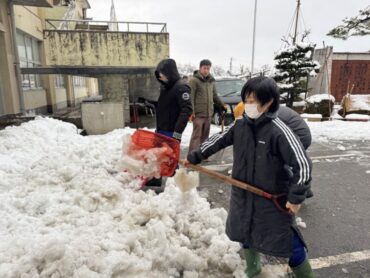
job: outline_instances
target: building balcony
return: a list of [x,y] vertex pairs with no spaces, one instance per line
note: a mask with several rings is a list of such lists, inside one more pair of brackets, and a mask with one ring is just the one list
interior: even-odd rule
[[163,59],[169,56],[169,36],[165,23],[133,22],[117,22],[85,20],[63,20],[47,19],[44,34],[44,41],[46,44],[46,66],[90,66],[113,67],[142,67],[153,68]]

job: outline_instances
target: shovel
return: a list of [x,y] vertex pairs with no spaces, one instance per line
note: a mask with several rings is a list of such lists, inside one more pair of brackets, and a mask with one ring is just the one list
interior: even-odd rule
[[219,180],[227,184],[232,185],[250,192],[267,199],[271,200],[278,209],[283,212],[290,215],[294,215],[292,211],[289,209],[284,208],[280,205],[279,201],[288,195],[286,193],[278,194],[271,194],[264,191],[258,188],[230,177],[222,174],[215,171],[210,170],[204,167],[187,163],[185,160],[180,160],[180,164],[187,168],[203,173],[211,177]]

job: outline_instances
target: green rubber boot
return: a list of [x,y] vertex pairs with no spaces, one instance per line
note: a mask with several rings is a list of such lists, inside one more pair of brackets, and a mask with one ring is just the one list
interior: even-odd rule
[[300,266],[293,268],[292,269],[293,272],[296,278],[313,278],[315,277],[313,273],[313,271],[310,264],[308,260],[306,259]]
[[261,273],[261,267],[260,256],[258,252],[256,250],[252,249],[244,249],[245,259],[246,259],[247,267],[245,272],[247,276],[247,277],[252,278]]

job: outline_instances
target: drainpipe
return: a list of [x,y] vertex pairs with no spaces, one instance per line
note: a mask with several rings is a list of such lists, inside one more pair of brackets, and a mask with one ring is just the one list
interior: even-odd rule
[[14,66],[16,74],[17,83],[17,87],[19,96],[20,108],[20,112],[23,116],[25,113],[25,109],[24,96],[23,91],[21,74],[19,57],[16,38],[16,27],[14,13],[14,4],[12,0],[8,0],[8,16],[10,17],[11,33],[13,41],[14,61]]

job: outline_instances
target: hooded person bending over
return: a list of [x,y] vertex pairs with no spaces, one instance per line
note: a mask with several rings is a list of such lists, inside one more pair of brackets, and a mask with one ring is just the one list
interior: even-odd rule
[[[279,108],[279,91],[275,81],[266,77],[257,77],[249,80],[244,86],[242,93],[242,98],[245,104],[245,115],[222,133],[203,143],[198,150],[189,154],[187,160],[193,164],[197,164],[225,147],[233,145],[234,160],[232,174],[233,178],[253,185],[271,194],[284,194],[280,205],[289,209],[295,214],[299,211],[301,204],[305,201],[307,192],[310,186],[312,164],[299,139],[286,124],[277,117],[277,112]],[[259,196],[237,187],[232,187],[229,212],[226,227],[226,232],[230,240],[240,242],[244,249],[247,265],[246,274],[250,277],[254,277],[261,272],[260,253],[272,256],[287,258],[289,265],[297,278],[310,278],[314,276],[307,257],[304,240],[294,221],[294,216],[281,210],[270,200]],[[292,168],[292,177],[288,176],[284,168],[285,164]]]
[[[176,63],[173,59],[165,59],[159,63],[155,72],[155,75],[158,81],[161,85],[160,92],[156,112],[156,132],[175,139],[181,141],[182,134],[188,122],[188,120],[192,113],[191,90],[189,86],[180,77]],[[161,179],[152,179],[147,184],[147,186],[161,186]]]

